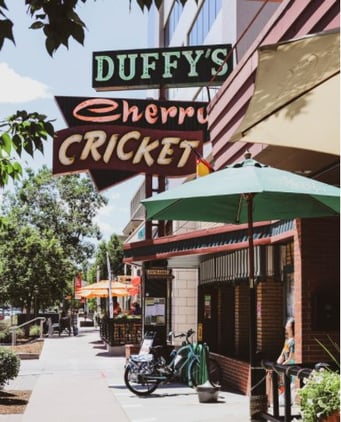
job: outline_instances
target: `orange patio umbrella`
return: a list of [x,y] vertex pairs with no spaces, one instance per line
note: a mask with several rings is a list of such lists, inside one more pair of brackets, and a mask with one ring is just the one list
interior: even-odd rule
[[[96,297],[108,297],[109,293],[109,289],[88,289],[85,287],[77,291],[77,294],[83,297],[88,299]],[[117,296],[121,297],[130,295],[129,290],[130,289],[112,289],[112,296]]]
[[[101,280],[101,281],[88,285],[76,290],[76,294],[86,298],[99,297],[108,297],[109,293],[109,280]],[[127,296],[136,294],[136,286],[130,283],[111,281],[111,296]]]

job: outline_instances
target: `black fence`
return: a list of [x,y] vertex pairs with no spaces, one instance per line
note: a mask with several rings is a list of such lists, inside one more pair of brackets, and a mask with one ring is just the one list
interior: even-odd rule
[[100,335],[102,340],[110,346],[116,346],[128,344],[140,344],[142,340],[142,322],[140,317],[136,317],[134,318],[112,318],[114,319],[105,318],[101,319],[100,324]]
[[[48,318],[51,318],[52,323],[55,324],[59,322],[59,314],[57,313],[46,313],[30,314],[20,313],[22,314],[17,314],[17,324],[18,326],[33,319],[37,317],[45,317],[45,321],[43,324],[43,333],[45,336],[48,332]],[[25,334],[27,337],[29,332],[30,326],[26,326],[24,328]],[[37,324],[36,320],[33,324]]]
[[[315,364],[315,363],[284,365],[269,361],[262,361],[262,367],[270,373],[272,383],[272,413],[264,412],[259,412],[257,415],[257,420],[262,421],[285,422],[290,422],[293,420],[300,420],[302,419],[300,414],[292,415],[292,402],[294,399],[291,392],[291,385],[293,377],[297,377],[302,388],[303,384],[303,379],[308,377],[311,373],[313,369],[324,366],[334,369],[332,364],[328,363],[321,363]],[[279,406],[279,388],[280,384],[284,384],[284,415],[280,415]]]

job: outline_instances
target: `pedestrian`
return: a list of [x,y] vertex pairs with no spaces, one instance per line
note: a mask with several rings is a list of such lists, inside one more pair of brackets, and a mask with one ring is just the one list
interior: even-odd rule
[[130,309],[130,314],[133,315],[140,315],[141,313],[141,308],[138,302],[133,302]]
[[114,311],[113,309],[114,316],[120,315],[119,314],[123,311],[122,310],[120,306],[119,302],[115,302],[114,305]]
[[295,329],[294,318],[289,318],[285,326],[285,334],[286,338],[285,339],[283,348],[277,360],[278,365],[279,364],[291,364],[295,363],[295,346],[294,331]]
[[[277,360],[277,364],[289,365],[295,363],[295,341],[294,337],[295,331],[295,323],[294,318],[290,317],[287,321],[285,327],[285,339],[283,347],[281,352]],[[285,394],[284,386],[283,377],[279,385],[279,404],[284,406],[284,392]],[[293,396],[295,393],[295,386],[294,377],[292,377],[291,384],[291,398],[293,401]]]

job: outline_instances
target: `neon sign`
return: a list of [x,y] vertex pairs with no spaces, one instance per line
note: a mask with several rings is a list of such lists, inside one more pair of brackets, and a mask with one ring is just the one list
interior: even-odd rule
[[163,102],[147,100],[70,97],[56,97],[57,102],[70,128],[57,131],[53,147],[53,174],[65,174],[73,172],[89,171],[98,190],[108,187],[125,180],[139,173],[176,177],[185,176],[194,172],[196,164],[194,150],[201,153],[203,143],[207,138],[207,124],[206,103],[182,102]]

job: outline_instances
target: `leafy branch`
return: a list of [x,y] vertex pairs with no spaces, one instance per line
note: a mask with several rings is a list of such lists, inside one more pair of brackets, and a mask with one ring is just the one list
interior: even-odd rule
[[[27,13],[33,18],[33,22],[29,29],[42,30],[45,36],[45,46],[48,53],[51,57],[58,49],[63,44],[67,49],[69,45],[69,39],[72,38],[82,45],[84,44],[86,26],[77,13],[76,9],[79,2],[86,3],[87,0],[24,0],[27,7]],[[8,9],[4,0],[0,0],[0,51],[6,39],[12,41],[15,45],[15,40],[13,34],[13,22],[5,15]],[[159,10],[163,3],[163,0],[134,0],[143,12],[146,7],[147,12],[154,4]],[[188,0],[175,0],[184,6]],[[132,0],[128,0],[129,8],[131,9]],[[195,0],[197,4],[199,0]],[[113,9],[115,6],[113,1]]]
[[22,167],[20,163],[16,161],[13,155],[21,157],[23,151],[33,157],[35,151],[39,151],[43,154],[43,141],[47,140],[49,136],[54,137],[54,130],[51,120],[46,120],[47,116],[36,112],[30,113],[26,111],[17,111],[15,114],[1,121],[0,122],[0,187],[5,186],[11,177],[14,181],[19,179],[22,175]]

